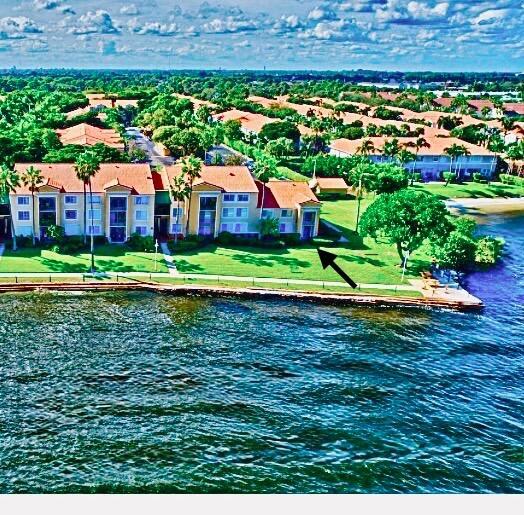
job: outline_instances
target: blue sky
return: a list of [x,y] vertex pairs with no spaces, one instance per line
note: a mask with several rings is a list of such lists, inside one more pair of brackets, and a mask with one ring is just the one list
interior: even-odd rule
[[157,68],[185,68],[316,69],[356,69],[483,71],[524,71],[524,0],[459,1],[423,0],[223,0],[105,0],[0,0],[0,67]]

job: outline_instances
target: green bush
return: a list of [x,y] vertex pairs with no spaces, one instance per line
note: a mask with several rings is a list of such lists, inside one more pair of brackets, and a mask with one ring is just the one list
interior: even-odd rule
[[[30,236],[25,236],[21,235],[16,237],[17,247],[18,248],[27,248],[31,246],[32,246],[32,237]],[[10,240],[6,242],[6,248],[7,248],[11,249],[13,245],[12,244],[12,240]]]
[[500,174],[499,178],[502,183],[504,184],[511,185],[515,184],[515,179],[517,179],[516,177],[509,174]]
[[415,172],[412,174],[412,178],[413,182],[422,182],[422,174],[419,172]]
[[483,175],[481,173],[475,172],[477,173],[473,173],[473,181],[476,183],[485,183],[487,182]]
[[126,243],[126,247],[130,250],[140,252],[145,252],[150,253],[155,252],[155,239],[151,236],[142,236],[137,233],[133,233],[130,237]]
[[179,238],[175,243],[175,240],[170,240],[167,244],[170,252],[175,254],[179,253],[188,252],[204,247],[210,241],[202,236],[196,235],[188,235],[188,238]]
[[489,236],[478,239],[475,257],[475,262],[481,266],[490,266],[495,264],[500,258],[505,243],[502,238],[496,238]]
[[216,242],[221,245],[230,245],[233,241],[235,237],[233,234],[227,231],[224,231],[219,233],[218,237],[216,238]]
[[289,247],[298,246],[303,244],[300,233],[291,233],[287,234],[282,234],[280,237],[283,242]]
[[445,180],[446,184],[446,185],[451,183],[455,182],[456,178],[456,176],[454,172],[443,172],[443,179]]

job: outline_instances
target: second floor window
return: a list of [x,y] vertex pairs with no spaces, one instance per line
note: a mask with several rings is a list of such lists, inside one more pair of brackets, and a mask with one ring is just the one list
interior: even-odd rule
[[21,221],[29,221],[30,219],[30,212],[28,211],[19,211],[18,214],[18,220]]
[[239,218],[247,218],[248,214],[248,209],[246,208],[237,208],[236,211],[236,217]]
[[290,218],[292,215],[292,210],[288,209],[283,209],[281,212],[281,217],[284,218]]
[[92,210],[88,210],[88,221],[92,220],[90,219],[96,220],[100,220],[101,218],[101,210],[99,209],[94,209]]
[[223,199],[224,202],[234,202],[235,200],[235,195],[233,194],[224,194]]
[[135,197],[135,205],[148,205],[149,203],[149,198],[144,196],[138,196],[140,197]]
[[138,234],[142,236],[145,236],[147,233],[147,227],[145,226],[136,226],[135,231]]
[[135,219],[138,220],[147,220],[147,211],[143,210],[137,210],[135,213]]
[[72,204],[77,204],[77,197],[75,196],[66,195],[64,198],[64,203],[67,204],[71,205]]
[[172,211],[172,216],[175,220],[179,220],[182,218],[183,214],[183,208],[179,208],[173,208]]
[[223,217],[225,218],[229,218],[234,217],[235,209],[233,208],[223,208],[222,213]]
[[18,205],[29,205],[30,201],[30,198],[28,197],[18,197],[17,202]]
[[77,211],[75,210],[65,210],[65,219],[68,220],[76,220],[77,218]]
[[247,194],[238,194],[237,197],[237,201],[240,202],[248,202],[249,200],[249,195]]

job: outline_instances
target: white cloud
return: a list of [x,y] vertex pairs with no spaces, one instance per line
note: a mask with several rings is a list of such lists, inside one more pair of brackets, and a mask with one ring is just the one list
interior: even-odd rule
[[148,22],[140,24],[136,18],[128,23],[129,30],[135,34],[144,35],[170,36],[176,34],[180,29],[176,23],[164,24],[157,22]]
[[43,32],[42,28],[37,25],[34,21],[24,16],[18,17],[5,17],[0,19],[0,38],[4,39],[9,38],[23,38],[30,34],[37,34]]
[[338,18],[336,14],[330,7],[326,6],[318,6],[311,10],[308,15],[308,19],[314,21],[331,20],[335,20]]
[[125,15],[136,15],[140,14],[138,7],[134,4],[129,4],[121,7],[120,12],[120,14]]
[[109,12],[102,10],[97,10],[95,11],[90,11],[80,17],[77,24],[70,29],[70,33],[78,35],[98,33],[101,34],[114,34],[121,31],[115,26]]
[[252,20],[236,19],[230,16],[224,19],[216,18],[209,22],[204,24],[203,29],[206,33],[213,33],[217,34],[224,33],[232,33],[250,31],[256,30],[258,27],[256,23]]
[[420,1],[412,1],[406,2],[403,0],[388,0],[384,6],[379,6],[376,10],[376,18],[379,22],[386,23],[403,23],[412,24],[436,21],[441,20],[445,20],[448,13],[449,3],[445,2],[435,3],[432,7],[428,2]]

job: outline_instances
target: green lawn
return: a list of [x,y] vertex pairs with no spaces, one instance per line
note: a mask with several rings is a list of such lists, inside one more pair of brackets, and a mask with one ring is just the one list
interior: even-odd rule
[[307,182],[311,179],[306,176],[294,171],[286,166],[277,166],[278,173],[280,178],[301,182]]
[[[317,248],[311,245],[276,250],[253,247],[219,247],[213,244],[200,249],[175,256],[176,266],[181,273],[187,273],[284,278],[333,281],[342,280],[331,268],[323,270],[318,257]],[[322,212],[322,218],[330,221],[341,229],[349,241],[328,249],[339,256],[337,262],[357,283],[401,284],[401,270],[399,266],[399,258],[395,248],[391,245],[375,243],[371,238],[363,239],[351,230],[354,226],[356,210],[356,201],[352,200],[325,201]],[[418,277],[421,270],[428,265],[428,257],[421,252],[415,255],[408,268],[407,277]],[[371,200],[362,202],[364,210]]]
[[[0,261],[0,272],[22,273],[41,272],[88,272],[90,267],[90,254],[84,252],[71,255],[58,254],[49,250],[25,248],[16,251],[6,250]],[[114,245],[104,245],[95,248],[95,264],[98,271],[109,272],[155,272],[154,254],[126,251],[125,247]],[[161,254],[159,254],[157,272],[167,272],[167,268]]]
[[460,184],[450,184],[446,187],[444,183],[415,184],[413,187],[415,189],[428,191],[436,195],[442,199],[455,198],[485,198],[508,197],[512,198],[524,196],[524,187],[520,186],[510,185],[503,184],[499,182],[493,182],[489,184],[483,184],[471,182]]

